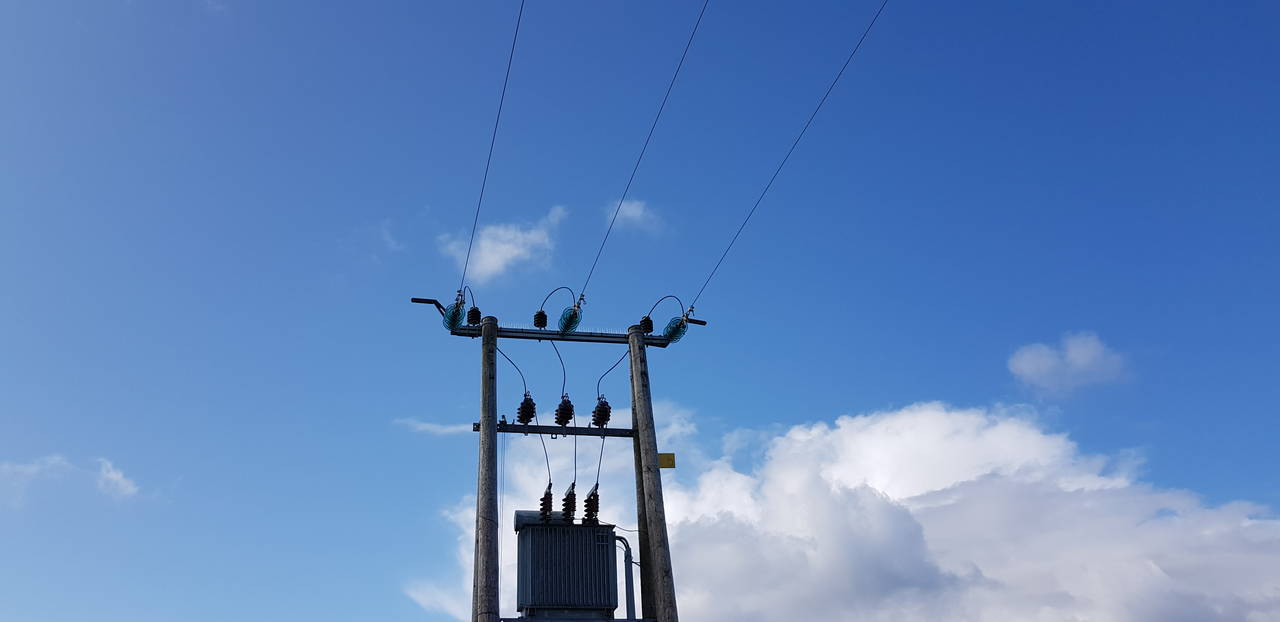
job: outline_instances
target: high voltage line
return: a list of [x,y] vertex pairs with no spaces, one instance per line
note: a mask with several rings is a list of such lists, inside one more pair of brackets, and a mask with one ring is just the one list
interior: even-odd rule
[[753,205],[691,302],[689,308],[690,312],[710,282],[749,221],[763,200],[780,173],[850,64],[888,3],[888,0],[883,0],[879,8],[857,42],[798,134],[764,187]]
[[654,133],[698,30],[710,0],[705,0],[687,41],[679,61],[669,83],[629,177],[599,248],[583,285],[579,290],[580,300],[585,298],[585,292],[604,249],[612,229],[622,208]]
[[[497,433],[538,433],[549,478],[537,512],[516,512],[515,527],[524,542],[526,528],[530,539],[552,537],[533,517],[548,525],[553,520],[565,525],[603,531],[579,533],[612,536],[614,527],[599,521],[600,499],[598,491],[606,436],[631,437],[636,458],[636,493],[642,560],[642,602],[646,617],[667,622],[677,620],[676,597],[659,469],[667,467],[657,449],[646,349],[648,345],[664,347],[681,339],[689,324],[707,324],[692,317],[696,304],[834,90],[889,2],[884,0],[800,130],[687,308],[676,296],[663,296],[625,335],[602,333],[576,334],[587,289],[710,3],[704,1],[584,282],[573,305],[561,313],[557,331],[547,330],[549,317],[542,307],[534,315],[534,330],[501,327],[494,316],[483,317],[466,280],[514,58],[525,2],[520,2],[456,300],[448,309],[435,299],[413,298],[411,302],[435,304],[452,335],[481,337],[481,417],[475,428],[480,434],[476,500],[475,561],[473,566],[472,619],[482,622],[499,622],[502,554],[499,534],[507,481],[507,438],[498,443]],[[597,403],[589,425],[577,426],[575,409],[567,393],[567,368],[555,341],[587,341],[628,344],[628,349],[596,380]],[[548,340],[556,355],[562,371],[561,402],[554,412],[558,428],[538,424],[537,408],[521,368],[497,346],[499,338]],[[632,429],[607,428],[612,410],[600,389],[604,378],[631,356]],[[551,463],[543,435],[549,428],[553,439],[560,434],[573,436],[573,479],[563,494],[562,510],[555,513]],[[497,415],[497,354],[508,361],[520,376],[524,393],[514,425]],[[585,498],[581,523],[576,523],[579,435],[601,436],[595,483]],[[653,335],[652,312],[669,297],[681,306],[681,315],[668,322],[661,337]],[[532,609],[553,611],[567,603],[538,601]],[[541,580],[544,586],[570,581],[569,575],[563,573]],[[635,618],[630,596],[632,579],[627,565],[628,618]],[[467,328],[461,327],[467,292],[473,305],[465,313]],[[572,290],[566,287],[551,290],[542,306],[560,289]],[[525,549],[522,543],[519,563],[524,564]],[[602,612],[613,618],[612,609]]]
[[459,300],[462,296],[462,290],[466,282],[466,277],[480,213],[495,145],[510,75],[525,2],[521,0],[509,52],[504,79],[494,123],[475,212],[458,292]]
[[[848,68],[886,7],[889,0],[883,0],[878,9],[793,141],[694,297],[687,309],[681,304],[682,318],[687,322],[694,311],[694,306],[704,292],[803,138]],[[576,312],[585,297],[585,293],[644,158],[709,5],[710,0],[704,0],[676,67],[666,89],[627,181],[573,308]],[[518,11],[490,142],[459,287],[459,297],[466,288],[466,278],[488,177],[512,67],[525,4],[522,0]],[[567,375],[563,359],[555,343],[551,341],[562,371],[561,399],[562,403],[568,400],[566,392]],[[603,402],[599,389],[600,382],[627,357],[625,352],[601,377],[597,384],[597,398]],[[550,490],[551,466],[545,441],[539,433],[548,474],[548,490]],[[573,458],[574,483],[576,483],[578,467],[577,439],[575,434]],[[523,382],[523,374],[513,360],[499,349],[499,354],[515,367]],[[602,464],[603,441],[602,437],[601,453],[597,461],[597,485]],[[544,327],[547,321],[542,310],[538,314],[544,316],[541,322],[535,316],[535,326]],[[574,292],[565,286],[552,291],[547,298],[560,289],[567,289],[572,297]],[[672,296],[666,296],[655,303],[655,307],[668,297],[680,300]],[[526,402],[529,396],[527,384],[525,390]],[[536,420],[536,408],[531,415]],[[576,420],[576,412],[569,417]]]

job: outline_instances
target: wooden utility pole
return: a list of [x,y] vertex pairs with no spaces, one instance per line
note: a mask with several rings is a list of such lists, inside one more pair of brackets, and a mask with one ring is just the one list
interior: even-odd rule
[[[641,586],[640,590],[641,600],[641,618],[650,618],[656,614],[656,607],[653,597],[653,582],[648,573],[651,566],[651,551],[649,545],[647,518],[645,510],[646,499],[640,443],[633,437],[634,469],[636,494],[637,532],[637,548],[639,552]],[[636,382],[631,381],[631,412],[632,416],[631,427],[633,432],[638,429],[638,410],[635,406],[639,401],[636,392]],[[631,373],[634,379],[634,364]]]
[[496,445],[497,428],[496,367],[498,323],[494,316],[483,317],[480,328],[482,348],[481,385],[481,403],[479,425],[479,449],[475,535],[472,622],[499,622],[498,557],[498,527]]
[[[498,580],[497,433],[503,433],[632,438],[636,474],[638,534],[642,578],[641,593],[644,618],[656,622],[678,622],[672,567],[666,522],[646,354],[647,346],[665,348],[673,342],[672,337],[646,334],[640,326],[631,326],[625,334],[500,327],[495,317],[482,317],[480,326],[455,324],[449,327],[450,333],[457,336],[482,339],[480,420],[472,426],[479,436],[473,589],[472,622],[500,622]],[[497,342],[499,338],[545,341],[563,341],[628,345],[630,354],[632,413],[632,429],[581,426],[546,426],[497,422],[496,383]],[[436,299],[412,298],[411,302],[434,305],[444,317],[446,308]],[[703,321],[685,318],[691,324],[705,325]]]
[[[644,531],[641,535],[642,566],[644,586],[642,601],[645,607],[643,615],[661,622],[678,622],[674,583],[666,523],[647,364],[645,336],[640,326],[634,325],[628,329],[632,393],[633,397],[632,407],[635,435],[634,444],[639,463],[637,483],[643,486],[639,492],[637,511]],[[643,561],[647,551],[648,562]],[[653,609],[649,609],[651,598]]]

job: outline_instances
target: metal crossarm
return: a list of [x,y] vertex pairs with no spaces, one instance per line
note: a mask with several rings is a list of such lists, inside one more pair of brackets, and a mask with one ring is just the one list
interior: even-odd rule
[[[503,433],[536,434],[542,434],[566,436],[579,436],[633,438],[635,434],[634,430],[625,428],[603,428],[580,426],[565,426],[531,425],[515,423],[500,422],[496,423],[496,432]],[[480,425],[477,421],[473,426],[473,432],[480,432]]]
[[[628,335],[623,333],[578,332],[562,332],[557,330],[499,327],[497,335],[498,339],[505,338],[546,341],[561,341],[595,343],[628,344]],[[480,336],[481,331],[479,326],[461,326],[450,331],[452,335],[475,338]],[[668,347],[670,339],[657,335],[645,335],[645,345],[662,348]]]

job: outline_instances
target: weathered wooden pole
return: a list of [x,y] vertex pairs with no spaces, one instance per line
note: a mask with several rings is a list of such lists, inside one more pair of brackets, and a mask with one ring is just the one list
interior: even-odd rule
[[[651,397],[644,335],[640,326],[631,326],[628,330],[631,370],[633,426],[636,433],[634,441],[639,460],[638,483],[642,486],[638,511],[643,513],[639,519],[641,529],[645,529],[641,542],[644,595],[652,599],[652,609],[645,603],[644,616],[660,622],[678,622],[674,583],[666,523]],[[648,562],[643,561],[647,551]]]
[[482,366],[481,373],[481,404],[479,424],[479,447],[474,562],[472,622],[499,622],[498,561],[496,431],[497,423],[496,384],[496,358],[498,323],[496,317],[486,316],[481,323]]
[[[653,597],[654,581],[648,573],[652,567],[647,522],[646,501],[641,445],[637,436],[632,437],[634,459],[635,487],[637,499],[636,511],[637,521],[637,545],[640,561],[640,574],[641,618],[650,619],[656,615],[655,601]],[[637,417],[638,409],[635,405],[639,403],[635,380],[636,370],[633,358],[629,366],[631,379],[631,413],[632,417],[631,426],[632,430],[638,430]]]

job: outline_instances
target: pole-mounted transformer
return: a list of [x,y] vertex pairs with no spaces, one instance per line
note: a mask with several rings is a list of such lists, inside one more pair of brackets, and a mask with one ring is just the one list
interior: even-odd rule
[[[643,620],[655,622],[678,622],[663,499],[647,362],[647,346],[665,348],[683,335],[689,325],[706,325],[691,317],[692,309],[672,321],[660,336],[647,326],[633,325],[626,334],[576,331],[581,316],[580,301],[560,315],[566,322],[556,330],[546,330],[543,319],[535,315],[535,329],[499,327],[494,317],[480,317],[479,326],[469,324],[475,314],[460,300],[446,307],[436,300],[415,298],[411,301],[435,305],[446,328],[455,336],[481,338],[481,420],[473,428],[480,433],[480,467],[478,475],[472,618],[473,622],[511,622],[498,615],[497,494],[496,433],[541,434],[632,438],[636,461],[637,513],[641,525],[637,545],[640,556]],[[568,486],[561,512],[554,511],[553,487],[550,480],[535,511],[517,511],[515,524],[520,544],[517,608],[524,618],[537,618],[547,622],[563,620],[611,620],[618,603],[613,525],[599,523],[599,486],[593,487],[584,500],[582,520],[576,523],[576,483]],[[574,409],[566,393],[556,411],[556,427],[530,425],[537,408],[527,390],[517,411],[516,424],[499,423],[495,398],[497,343],[499,338],[619,344],[627,344],[630,361],[633,429],[607,427],[612,408],[601,393],[589,425],[572,425]]]

